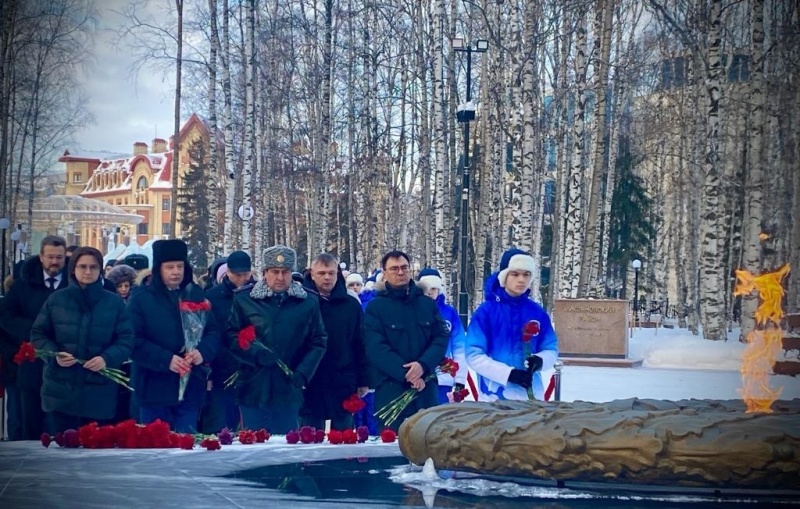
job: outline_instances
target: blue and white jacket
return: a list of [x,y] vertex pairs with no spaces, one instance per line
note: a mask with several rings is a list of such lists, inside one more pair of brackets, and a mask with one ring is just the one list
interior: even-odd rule
[[514,384],[507,384],[512,369],[525,369],[525,348],[522,338],[522,328],[528,322],[535,319],[540,325],[540,332],[530,340],[530,354],[538,355],[543,361],[543,367],[533,375],[533,390],[537,399],[544,400],[544,385],[540,371],[552,369],[558,357],[557,338],[548,314],[540,305],[529,298],[530,290],[518,297],[511,297],[499,284],[498,273],[494,273],[487,280],[484,287],[484,301],[473,315],[468,327],[466,342],[466,356],[469,366],[479,375],[479,401],[510,400],[528,400],[526,389]]
[[466,385],[466,378],[468,370],[467,363],[465,356],[465,337],[464,330],[457,311],[454,307],[446,303],[444,294],[440,294],[435,300],[438,308],[443,318],[450,328],[450,338],[445,356],[453,359],[458,363],[459,369],[455,377],[445,374],[438,374],[438,384],[441,386],[452,386],[456,383]]

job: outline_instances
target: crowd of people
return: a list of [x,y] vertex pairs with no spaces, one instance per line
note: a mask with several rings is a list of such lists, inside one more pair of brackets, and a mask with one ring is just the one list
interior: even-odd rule
[[[197,276],[189,264],[187,245],[179,239],[154,241],[151,268],[148,257],[137,255],[104,264],[101,252],[91,247],[67,246],[63,238],[49,235],[42,240],[39,253],[23,262],[0,302],[0,376],[6,391],[8,437],[12,440],[36,440],[44,432],[53,434],[91,422],[107,424],[132,418],[143,424],[160,419],[179,432],[217,433],[222,429],[262,429],[281,435],[302,425],[340,430],[366,424],[374,435],[387,424],[396,430],[405,419],[422,409],[451,402],[465,387],[469,367],[478,375],[477,400],[543,398],[544,388],[541,372],[552,367],[558,355],[556,334],[545,310],[529,298],[534,262],[529,254],[513,248],[503,255],[499,268],[485,282],[485,298],[464,329],[456,310],[447,301],[442,274],[434,268],[423,268],[414,279],[411,258],[399,249],[384,254],[379,269],[368,275],[348,272],[333,254],[320,253],[303,272],[298,272],[296,251],[280,244],[265,250],[257,273],[247,252],[234,251]],[[417,396],[392,423],[383,423],[374,413],[411,388]],[[366,401],[366,410],[353,416],[341,403],[355,394]],[[30,341],[38,354],[34,362],[15,362],[20,346]],[[130,389],[103,375],[110,369],[130,376]],[[446,357],[460,364],[456,373],[441,373],[436,370]]]

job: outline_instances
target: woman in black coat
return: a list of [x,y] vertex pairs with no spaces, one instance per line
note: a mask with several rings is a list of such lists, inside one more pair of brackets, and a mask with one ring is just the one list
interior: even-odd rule
[[[58,357],[46,359],[41,393],[43,410],[50,413],[52,433],[80,426],[91,421],[110,421],[115,415],[118,392],[117,384],[98,373],[103,368],[119,368],[130,356],[134,341],[133,329],[125,313],[125,305],[119,297],[104,290],[100,275],[103,265],[101,252],[93,248],[81,247],[75,251],[68,267],[69,286],[52,294],[46,301],[31,330],[31,340],[35,348],[58,353]],[[77,359],[85,360],[83,364],[78,363]]]

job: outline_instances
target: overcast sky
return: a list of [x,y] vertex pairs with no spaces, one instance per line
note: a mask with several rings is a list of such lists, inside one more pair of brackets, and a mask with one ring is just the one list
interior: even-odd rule
[[96,4],[99,14],[98,31],[95,38],[94,61],[86,71],[85,88],[90,97],[89,106],[96,122],[75,134],[75,150],[105,150],[114,152],[131,153],[133,142],[142,141],[149,144],[154,137],[168,139],[173,130],[174,84],[174,75],[163,77],[161,71],[151,71],[144,69],[134,78],[131,72],[135,58],[116,49],[116,28],[126,20],[114,12],[127,4],[127,0],[105,0]]

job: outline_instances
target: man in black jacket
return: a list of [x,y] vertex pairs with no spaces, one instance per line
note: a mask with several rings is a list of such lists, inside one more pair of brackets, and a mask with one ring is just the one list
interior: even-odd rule
[[[240,292],[235,296],[227,331],[230,349],[241,362],[237,392],[244,428],[254,430],[263,428],[274,434],[283,434],[297,428],[299,412],[303,402],[303,392],[307,383],[313,376],[326,350],[326,336],[317,298],[305,291],[302,285],[291,280],[296,266],[296,252],[287,246],[277,245],[264,250],[264,279],[255,284],[250,292]],[[252,325],[258,344],[240,344],[239,332]]]
[[[233,387],[225,388],[225,383],[238,367],[238,362],[226,348],[221,348],[211,367],[211,387],[208,393],[208,400],[201,417],[201,432],[206,433],[218,433],[224,426],[231,430],[237,429],[240,421],[239,409],[236,403],[235,391]],[[226,330],[235,294],[250,291],[255,282],[252,276],[250,255],[242,251],[234,251],[227,258],[227,271],[221,283],[206,289],[206,297],[211,303],[212,309],[217,325],[222,333]]]
[[337,259],[326,252],[317,256],[311,265],[311,271],[304,283],[307,290],[318,295],[323,321],[327,335],[327,349],[317,370],[308,385],[305,395],[305,402],[301,412],[301,424],[324,430],[325,421],[331,419],[331,429],[337,430],[352,429],[354,417],[342,407],[342,402],[356,392],[361,397],[369,391],[368,368],[363,336],[363,313],[359,300],[348,293]]
[[[216,323],[210,311],[206,311],[200,342],[194,350],[186,351],[183,325],[180,306],[182,302],[190,303],[189,307],[197,307],[206,301],[203,289],[193,284],[192,270],[188,262],[188,251],[185,243],[176,239],[155,241],[153,245],[153,280],[151,285],[134,294],[130,299],[126,311],[134,327],[135,343],[133,354],[132,380],[140,410],[140,422],[148,423],[158,419],[168,422],[176,432],[196,432],[199,413],[205,399],[208,369],[203,364],[214,360],[221,343]],[[188,382],[181,401],[179,397],[180,377],[188,373]]]
[[449,330],[434,301],[424,295],[411,279],[410,257],[401,251],[392,251],[383,256],[381,263],[385,279],[375,287],[379,293],[367,305],[365,319],[365,333],[367,354],[376,371],[375,408],[379,410],[399,396],[410,387],[419,391],[418,397],[410,404],[390,426],[397,431],[404,419],[420,410],[438,405],[438,385],[435,376],[426,383],[426,378],[434,372],[444,358],[449,340]]
[[41,243],[39,255],[32,257],[25,261],[20,272],[20,277],[16,279],[6,297],[0,300],[0,325],[6,334],[0,336],[4,369],[8,399],[9,439],[14,440],[38,440],[44,428],[44,414],[41,403],[43,361],[38,359],[34,362],[26,362],[18,367],[13,363],[13,358],[22,342],[30,341],[31,328],[44,303],[53,292],[68,285],[68,278],[66,274],[66,240],[58,236],[46,236]]

